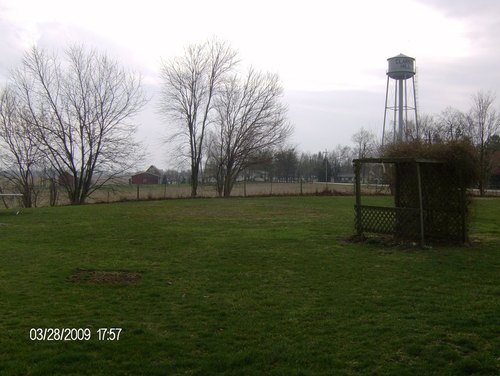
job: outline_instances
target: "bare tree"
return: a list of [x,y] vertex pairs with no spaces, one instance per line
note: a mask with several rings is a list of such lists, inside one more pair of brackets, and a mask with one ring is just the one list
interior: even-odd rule
[[[352,136],[352,140],[355,144],[355,152],[358,159],[370,157],[375,155],[377,150],[376,139],[375,135],[373,132],[366,130],[362,127],[361,129]],[[361,171],[362,177],[362,181],[366,181],[366,177],[368,170],[368,166],[364,165]]]
[[434,138],[440,141],[455,141],[471,137],[470,123],[467,118],[466,114],[452,107],[448,107],[439,115],[436,126],[434,128]]
[[214,106],[214,99],[217,95],[221,84],[225,76],[233,67],[236,63],[236,52],[226,43],[216,40],[212,40],[202,44],[192,45],[187,48],[183,56],[163,64],[161,74],[163,82],[160,110],[168,119],[173,121],[177,131],[171,137],[171,141],[182,141],[180,153],[191,160],[191,196],[196,197],[205,140],[207,129],[212,119],[211,117]]
[[356,153],[358,158],[365,158],[369,156],[374,154],[376,150],[376,138],[373,132],[366,130],[363,127],[351,137],[356,146]]
[[418,138],[415,134],[411,139],[415,141],[418,140],[429,144],[440,140],[440,137],[437,124],[434,116],[430,114],[424,114],[419,115],[418,120],[419,127]]
[[10,89],[6,88],[2,92],[0,96],[0,138],[3,148],[1,149],[0,158],[2,162],[2,168],[1,175],[21,193],[24,207],[29,207],[36,206],[37,197],[39,192],[36,186],[35,175],[37,167],[40,167],[43,156],[39,145],[32,136],[35,131],[32,123],[26,120],[29,115],[27,109],[23,107]]
[[484,195],[487,184],[490,177],[491,167],[491,158],[489,144],[493,136],[497,133],[500,128],[500,115],[493,107],[495,97],[492,93],[478,92],[473,98],[473,104],[468,116],[472,138],[477,150],[480,167],[479,186],[480,194]]
[[283,90],[277,75],[259,73],[251,68],[244,79],[234,76],[224,82],[220,96],[216,99],[217,117],[217,131],[213,132],[212,152],[211,157],[215,159],[216,163],[220,170],[218,175],[223,183],[223,196],[228,197],[239,174],[248,167],[251,161],[257,159],[257,155],[263,151],[272,149],[282,144],[291,132],[291,127],[286,118],[286,108],[281,101]]
[[273,158],[275,174],[278,180],[282,182],[295,182],[298,177],[298,154],[295,147],[285,147],[280,150],[277,150],[274,154],[274,158]]
[[352,172],[352,160],[354,156],[354,151],[351,147],[338,144],[334,150],[330,153],[329,158],[331,162],[332,166],[332,173],[334,181],[339,181],[340,173]]
[[140,77],[123,69],[114,61],[94,50],[87,50],[81,46],[73,46],[66,50],[62,59],[34,47],[25,54],[21,68],[17,70],[12,79],[16,94],[22,105],[30,112],[26,119],[36,131],[33,135],[45,154],[53,169],[59,176],[59,183],[64,185],[72,204],[82,204],[91,193],[112,179],[130,170],[141,153],[140,146],[133,138],[136,128],[131,120],[143,107],[146,103],[141,87]]

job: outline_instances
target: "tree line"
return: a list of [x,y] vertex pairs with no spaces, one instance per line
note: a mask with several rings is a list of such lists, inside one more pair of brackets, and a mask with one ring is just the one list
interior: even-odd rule
[[[72,204],[81,204],[97,189],[130,171],[141,158],[143,151],[134,137],[137,128],[134,119],[148,101],[143,91],[141,75],[125,69],[106,54],[74,44],[60,55],[38,48],[29,49],[0,92],[0,176],[23,194],[24,206],[29,207],[36,203],[40,187],[37,179],[50,188],[51,203],[55,203],[58,186],[63,188]],[[225,42],[213,39],[188,46],[182,55],[162,63],[160,77],[162,83],[157,110],[163,118],[177,157],[189,161],[189,177],[180,175],[191,184],[191,196],[196,197],[199,182],[212,183],[220,196],[229,197],[235,182],[243,179],[289,181],[341,181],[352,172],[352,159],[383,155],[383,147],[373,133],[362,128],[352,136],[353,146],[339,145],[327,151],[305,153],[286,145],[292,129],[283,100],[283,87],[277,74],[242,68],[237,52]],[[441,143],[464,139],[475,147],[480,165],[479,188],[482,194],[488,185],[497,152],[500,148],[498,133],[500,117],[494,106],[495,96],[491,93],[478,92],[473,98],[471,107],[466,113],[450,107],[437,115],[424,115],[419,120],[419,127],[408,127],[407,139],[428,143]]]
[[[378,155],[378,145],[374,133],[361,128],[358,132],[353,135],[353,145],[338,145],[330,150],[314,152],[304,152],[293,146],[282,145],[272,150],[262,151],[256,155],[254,159],[249,159],[244,170],[238,174],[238,180],[242,181],[267,182],[271,181],[287,183],[303,182],[342,182],[353,178],[352,159]],[[217,183],[218,166],[211,157],[207,157],[198,177],[199,182],[206,185],[214,185],[219,193]],[[191,176],[189,170],[170,170],[163,172],[163,183],[167,184],[174,183],[190,183]]]

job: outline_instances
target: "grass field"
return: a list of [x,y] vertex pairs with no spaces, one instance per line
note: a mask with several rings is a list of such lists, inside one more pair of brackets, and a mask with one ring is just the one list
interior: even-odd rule
[[[476,199],[471,234],[474,245],[466,247],[441,247],[429,249],[384,248],[381,244],[350,243],[345,240],[353,231],[353,197],[278,197],[271,198],[175,200],[27,209],[17,216],[10,211],[0,210],[0,375],[440,375],[500,374],[500,199]],[[86,328],[92,334],[89,341],[30,341],[30,328]],[[99,340],[99,328],[122,328],[118,341]]]

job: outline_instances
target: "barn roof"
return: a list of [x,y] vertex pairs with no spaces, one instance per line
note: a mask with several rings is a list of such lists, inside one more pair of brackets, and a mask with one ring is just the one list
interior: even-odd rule
[[147,172],[142,172],[138,173],[131,176],[134,177],[144,175],[152,176],[157,178],[161,176],[159,175],[154,174]]

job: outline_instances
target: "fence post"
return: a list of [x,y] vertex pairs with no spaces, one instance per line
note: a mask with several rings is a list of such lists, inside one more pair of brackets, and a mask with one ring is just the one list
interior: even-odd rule
[[356,212],[355,225],[358,236],[362,236],[363,230],[362,226],[361,211],[361,194],[360,171],[360,162],[356,160],[354,161],[355,179],[355,184],[356,206]]
[[137,184],[137,192],[136,197],[138,202],[140,198],[140,186],[141,185]]

